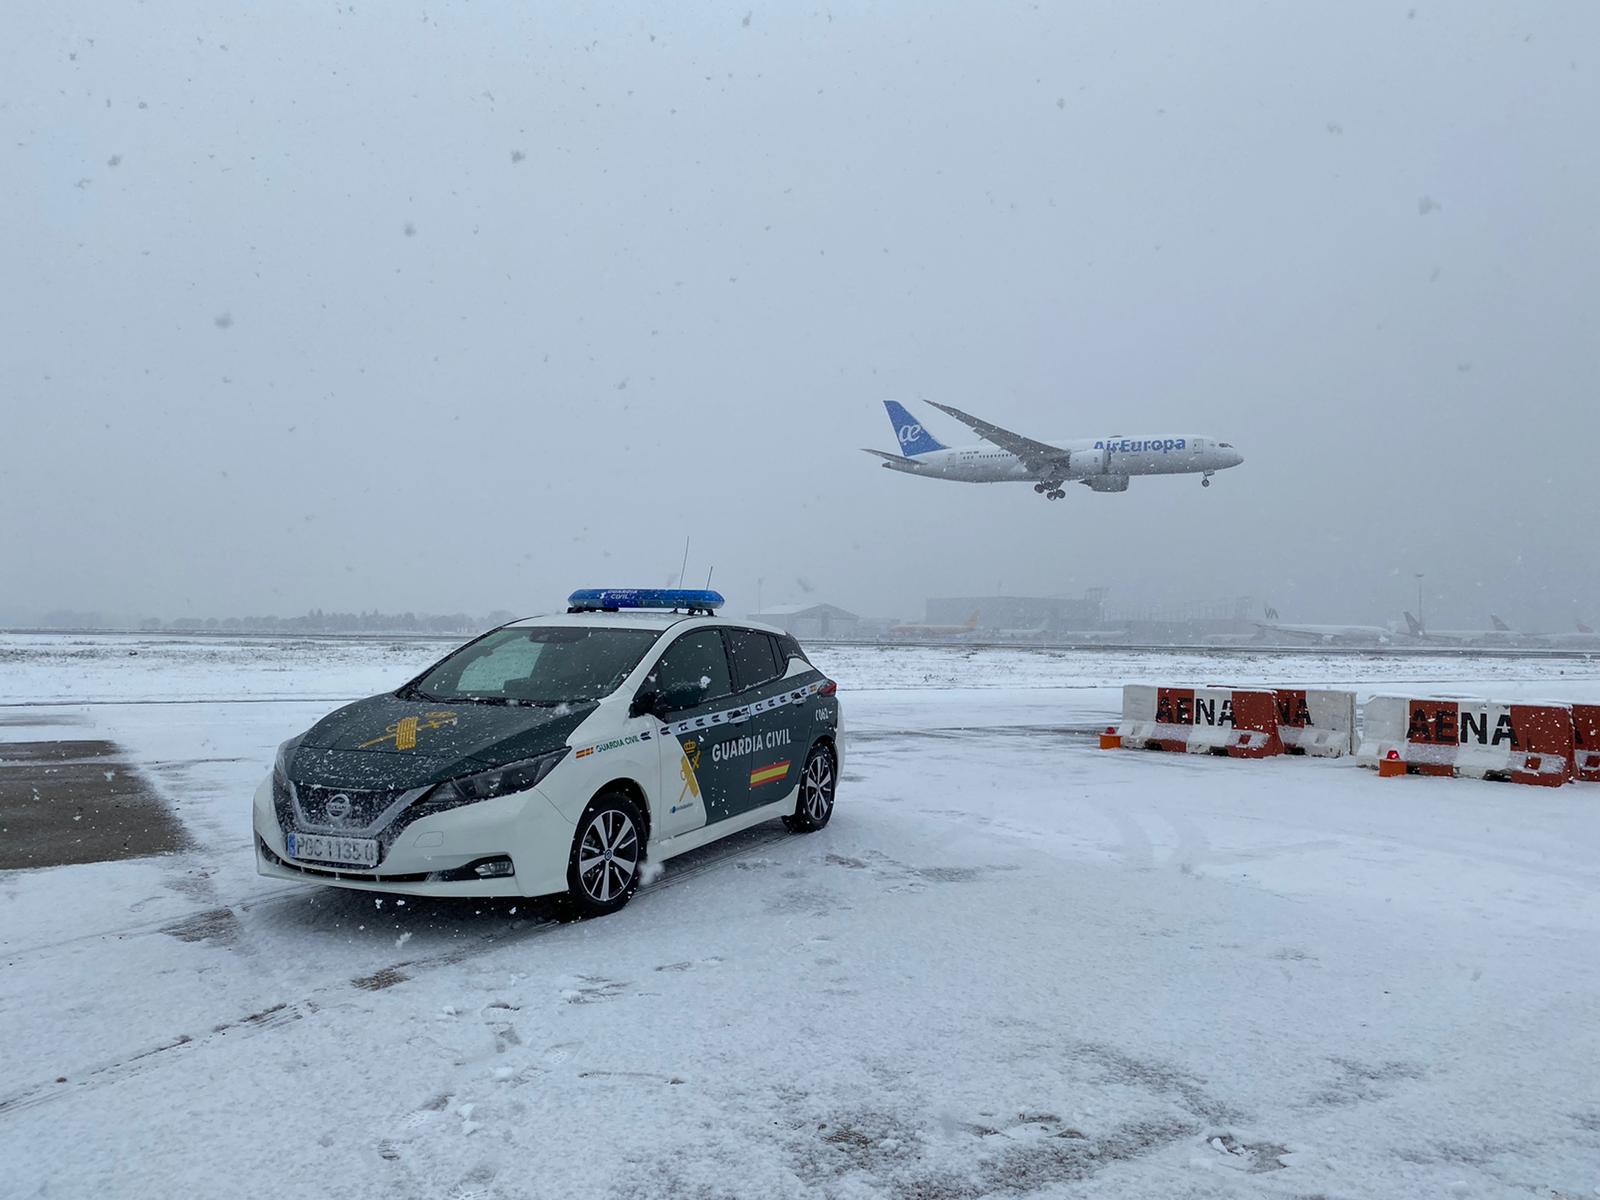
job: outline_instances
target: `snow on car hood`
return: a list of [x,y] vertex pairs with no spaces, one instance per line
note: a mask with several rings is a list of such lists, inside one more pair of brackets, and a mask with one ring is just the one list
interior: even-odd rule
[[415,787],[542,754],[564,746],[572,732],[597,706],[593,701],[543,708],[478,703],[407,700],[387,693],[352,703],[323,718],[305,734],[290,763],[289,774],[297,782],[370,789]]

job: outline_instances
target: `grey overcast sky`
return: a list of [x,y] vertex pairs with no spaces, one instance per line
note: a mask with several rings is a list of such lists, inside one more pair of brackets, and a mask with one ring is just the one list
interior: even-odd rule
[[[1491,608],[1526,629],[1600,620],[1600,558],[1593,544],[1600,435],[1600,6],[1584,2],[923,4],[546,6],[518,3],[194,4],[12,0],[0,26],[0,617],[62,607],[169,616],[349,608],[544,611],[577,585],[665,583],[690,536],[692,580],[711,567],[737,609],[813,597],[871,614],[919,615],[925,595],[1109,591],[1113,603],[1257,595],[1293,621],[1394,619],[1424,572],[1433,624],[1484,623]],[[917,400],[937,398],[1038,437],[1199,431],[1235,442],[1247,460],[1203,492],[1195,477],[1135,479],[1129,492],[1044,502],[1024,485],[968,486],[885,472],[858,447],[894,448],[882,398],[901,398],[941,437],[961,431]]]

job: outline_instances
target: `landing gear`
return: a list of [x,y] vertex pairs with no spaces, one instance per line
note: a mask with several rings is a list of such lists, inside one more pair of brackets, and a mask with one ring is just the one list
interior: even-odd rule
[[1052,501],[1063,499],[1065,494],[1064,490],[1058,489],[1053,489],[1045,492],[1046,498]]
[[1066,493],[1060,488],[1060,481],[1046,481],[1035,483],[1034,490],[1038,493],[1042,494],[1051,501],[1062,499]]
[[1207,487],[1211,486],[1211,481],[1210,472],[1203,475],[1201,482],[1203,487]]
[[1033,485],[1035,492],[1042,494],[1047,490],[1047,485],[1041,482]]

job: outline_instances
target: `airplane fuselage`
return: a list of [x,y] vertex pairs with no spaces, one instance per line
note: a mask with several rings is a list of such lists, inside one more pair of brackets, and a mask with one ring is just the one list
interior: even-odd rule
[[[1088,482],[1095,479],[1149,475],[1210,473],[1240,464],[1242,457],[1231,446],[1208,437],[1193,435],[1154,436],[1052,440],[1052,444],[1070,453],[1063,480]],[[1029,469],[1019,457],[987,442],[924,452],[907,459],[885,461],[884,466],[904,472],[957,481],[978,483],[1039,481],[1039,472]]]

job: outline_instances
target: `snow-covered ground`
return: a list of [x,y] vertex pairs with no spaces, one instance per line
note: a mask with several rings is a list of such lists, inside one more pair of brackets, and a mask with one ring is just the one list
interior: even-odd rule
[[103,738],[122,747],[182,820],[192,847],[171,857],[0,874],[0,1194],[24,1196],[703,1197],[1594,1197],[1600,1188],[1600,784],[1547,790],[1465,780],[1382,779],[1343,762],[1231,760],[1097,751],[1087,732],[1114,715],[1122,682],[1340,683],[1366,693],[1410,688],[1489,696],[1600,699],[1600,663],[1504,659],[817,648],[817,663],[839,679],[852,735],[836,817],[823,833],[793,837],[774,824],[672,864],[617,917],[557,926],[528,904],[406,903],[257,878],[250,855],[249,798],[276,745],[340,701],[390,687],[447,649],[440,642],[0,636],[0,742]]

